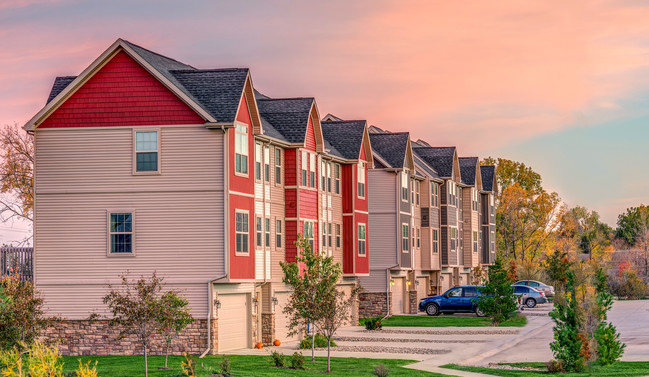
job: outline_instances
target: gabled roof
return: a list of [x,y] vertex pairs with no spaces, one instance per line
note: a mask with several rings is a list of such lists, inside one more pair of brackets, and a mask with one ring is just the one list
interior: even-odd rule
[[482,181],[482,187],[483,191],[491,191],[496,192],[494,185],[495,179],[495,166],[491,165],[482,165],[480,169]]
[[460,157],[459,161],[461,180],[463,184],[470,186],[476,186],[476,169],[478,169],[478,157]]
[[409,140],[409,133],[405,132],[401,132],[397,133],[369,133],[373,153],[378,155],[382,158],[389,164],[391,168],[399,169],[403,168],[407,164],[406,157]]
[[322,120],[323,121],[340,121],[344,120],[330,113],[329,113],[323,117]]
[[50,93],[46,106],[25,125],[25,129],[32,129],[40,123],[112,58],[118,51],[124,51],[141,65],[209,123],[224,124],[230,124],[234,122],[243,94],[248,104],[252,117],[253,126],[260,128],[249,70],[245,68],[200,70],[186,64],[151,51],[119,38],[78,76],[57,77]]
[[430,178],[436,179],[440,179],[440,177],[437,171],[431,166],[421,159],[417,154],[413,153],[416,167],[417,170],[422,172]]
[[438,172],[441,177],[453,177],[454,160],[456,155],[456,147],[425,147],[418,143],[417,145],[413,146],[413,152]]
[[[257,103],[264,128],[264,134],[289,143],[304,143],[306,135],[309,118],[314,101],[314,98],[291,98],[271,99],[267,97],[264,99],[257,99]],[[270,125],[268,130],[264,127]]]
[[349,160],[356,160],[359,158],[365,132],[366,128],[366,120],[351,120],[349,121],[322,121],[322,130],[326,148],[330,149],[329,154]]

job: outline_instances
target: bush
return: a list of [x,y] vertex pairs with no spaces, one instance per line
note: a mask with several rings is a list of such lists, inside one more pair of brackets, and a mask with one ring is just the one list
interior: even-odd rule
[[[315,341],[315,347],[318,348],[326,348],[328,343],[327,339],[324,335],[320,334],[316,334]],[[311,349],[312,342],[311,335],[310,335],[306,337],[300,342],[300,349]],[[336,346],[335,342],[332,339],[331,344],[331,346],[334,347]]]
[[271,354],[271,358],[275,367],[284,367],[285,365],[285,355],[274,350]]
[[19,351],[17,347],[14,347],[10,350],[0,352],[0,365],[2,365],[2,376],[7,377],[19,377],[23,376],[38,377],[63,377],[62,373],[63,363],[56,346],[48,346],[36,340],[29,347],[25,352]]
[[296,369],[300,369],[300,370],[304,369],[304,357],[301,353],[295,352],[294,353],[291,358],[290,362],[291,364],[291,368]]
[[374,369],[373,374],[378,377],[385,377],[389,376],[389,368],[383,364],[378,364]]
[[549,373],[558,373],[563,372],[564,368],[563,369],[563,364],[559,361],[555,360],[551,360],[546,363],[546,367]]
[[75,373],[75,377],[99,377],[96,369],[97,361],[95,361],[94,366],[93,364],[91,369],[91,363],[92,362],[88,361],[84,364],[80,359],[79,361],[79,368],[73,373]]
[[380,317],[370,317],[362,320],[364,326],[365,326],[366,330],[377,330],[382,329],[382,318]]
[[649,288],[645,282],[639,277],[636,269],[632,267],[630,263],[626,262],[621,264],[616,276],[610,280],[610,293],[621,298],[632,299],[640,299],[646,297],[649,292]]
[[227,375],[229,375],[231,371],[231,365],[229,359],[226,357],[224,357],[222,361],[221,361],[219,365],[221,373]]

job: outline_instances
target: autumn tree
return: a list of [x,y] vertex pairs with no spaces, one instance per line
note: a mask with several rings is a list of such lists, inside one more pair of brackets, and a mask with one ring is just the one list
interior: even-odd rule
[[649,277],[649,206],[641,205],[642,206],[628,208],[626,212],[618,216],[616,236],[625,240],[628,244],[640,249],[643,254],[642,272],[645,277]]
[[556,215],[559,208],[560,199],[557,193],[547,191],[543,188],[541,176],[525,164],[505,159],[500,159],[487,158],[480,163],[484,165],[495,165],[498,193],[496,197],[497,207],[496,211],[498,252],[504,258],[522,261],[538,261],[552,240],[552,231],[556,224]]
[[145,376],[148,376],[148,365],[147,358],[153,337],[162,327],[160,319],[162,315],[161,310],[163,304],[164,286],[163,279],[154,272],[150,278],[141,277],[136,281],[130,281],[127,274],[121,274],[121,285],[116,287],[109,285],[109,292],[103,299],[104,304],[107,304],[112,315],[109,319],[109,324],[120,329],[119,338],[121,339],[129,335],[135,335],[139,344],[143,348],[144,358]]
[[0,152],[1,156],[0,165],[0,220],[4,222],[14,218],[24,219],[33,222],[33,175],[34,151],[33,136],[25,131],[18,125],[13,125],[5,125],[0,131]]
[[610,245],[613,235],[613,230],[606,224],[601,222],[599,215],[596,211],[590,211],[584,207],[578,206],[570,208],[564,204],[559,212],[558,218],[557,235],[567,240],[572,240],[571,244],[584,253],[589,254],[600,252]]

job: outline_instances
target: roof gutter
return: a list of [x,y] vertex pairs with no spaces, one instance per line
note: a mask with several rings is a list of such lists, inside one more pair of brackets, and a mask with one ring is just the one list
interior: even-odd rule
[[206,128],[211,129],[220,129],[224,131],[226,129],[235,127],[233,122],[207,122],[204,124]]

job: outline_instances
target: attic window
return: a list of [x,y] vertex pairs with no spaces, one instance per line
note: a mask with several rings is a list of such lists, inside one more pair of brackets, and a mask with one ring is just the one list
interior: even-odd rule
[[240,124],[235,125],[235,172],[238,173],[248,175],[248,127]]
[[361,162],[357,164],[357,194],[359,198],[365,198],[365,163]]

